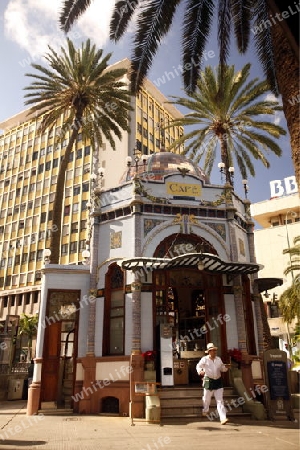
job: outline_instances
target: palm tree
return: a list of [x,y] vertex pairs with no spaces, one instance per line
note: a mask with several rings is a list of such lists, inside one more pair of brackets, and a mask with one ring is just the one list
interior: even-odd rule
[[296,318],[299,324],[300,320],[300,273],[294,276],[294,271],[300,271],[300,236],[294,237],[294,246],[284,250],[283,253],[285,254],[289,254],[290,259],[289,264],[283,273],[286,275],[290,273],[292,274],[292,285],[283,292],[280,297],[279,302],[279,307],[284,321],[289,324]]
[[[200,75],[195,93],[189,94],[187,98],[177,97],[171,103],[185,107],[192,111],[182,118],[174,120],[168,127],[175,126],[185,126],[189,125],[194,127],[193,131],[188,132],[172,143],[169,150],[188,140],[185,151],[197,164],[204,157],[204,170],[209,176],[219,147],[227,183],[232,184],[229,168],[235,159],[243,178],[247,179],[248,171],[253,177],[255,173],[251,157],[262,162],[268,168],[269,163],[263,151],[271,151],[277,155],[281,156],[281,149],[273,138],[278,138],[286,133],[284,129],[264,119],[262,115],[274,115],[277,110],[281,109],[277,101],[264,100],[262,96],[266,95],[269,89],[266,81],[258,82],[258,78],[248,81],[250,70],[250,64],[246,64],[240,71],[235,72],[234,66],[223,67],[223,73],[220,66],[215,71],[208,65]],[[223,81],[222,102],[219,101],[218,95],[220,91],[221,77]]]
[[19,325],[18,334],[21,335],[26,335],[28,339],[27,348],[28,346],[27,358],[27,362],[30,362],[32,358],[32,343],[33,337],[37,335],[38,315],[31,316],[24,313],[22,313],[20,318]]
[[[231,31],[233,27],[238,50],[242,54],[246,53],[251,35],[253,35],[259,59],[271,89],[275,95],[282,94],[283,109],[291,138],[292,155],[297,181],[300,187],[300,161],[299,142],[300,138],[299,109],[299,30],[297,9],[293,4],[291,13],[285,0],[221,0],[215,2],[210,0],[186,0],[183,14],[182,61],[184,86],[188,93],[197,88],[197,80],[201,70],[201,60],[210,34],[215,8],[218,4],[218,38],[220,54],[220,64],[225,65],[230,52],[230,41]],[[155,56],[159,45],[171,27],[176,11],[183,0],[117,0],[111,21],[111,39],[117,41],[123,36],[135,12],[138,11],[137,24],[132,57],[131,89],[133,93],[138,92]],[[63,30],[67,32],[80,15],[90,6],[92,0],[64,0],[59,22]]]
[[128,112],[130,108],[130,93],[125,89],[126,83],[120,80],[126,73],[127,69],[108,69],[108,64],[111,54],[103,55],[103,50],[99,50],[88,40],[82,44],[81,49],[76,50],[72,41],[68,39],[66,49],[62,47],[60,56],[50,47],[45,57],[50,67],[44,67],[37,64],[31,64],[39,73],[26,75],[36,80],[24,90],[31,91],[24,96],[28,99],[25,104],[34,104],[29,113],[39,113],[42,117],[40,131],[51,130],[62,116],[64,121],[59,138],[63,140],[69,132],[69,141],[60,165],[57,181],[53,210],[52,222],[56,227],[57,231],[52,233],[50,246],[51,254],[51,261],[54,265],[59,263],[62,213],[65,181],[65,175],[71,153],[80,131],[82,132],[82,138],[90,140],[92,149],[102,145],[104,136],[115,150],[115,136],[121,139],[123,130],[129,131],[128,120]]

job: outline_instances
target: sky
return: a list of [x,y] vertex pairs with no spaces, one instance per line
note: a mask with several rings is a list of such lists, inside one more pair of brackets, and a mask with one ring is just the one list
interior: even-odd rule
[[[62,5],[62,0],[2,0],[0,4],[0,45],[1,59],[0,82],[0,122],[12,116],[25,109],[23,88],[33,80],[24,75],[34,70],[29,66],[32,62],[44,65],[43,57],[49,46],[57,49],[66,44],[66,35],[59,29],[58,22],[59,11]],[[126,57],[130,58],[134,28],[134,20],[127,33],[117,45],[109,41],[109,23],[115,0],[94,0],[91,6],[72,29],[68,35],[76,45],[89,38],[106,53],[112,52],[111,63],[116,62]],[[148,77],[162,92],[168,98],[172,96],[184,96],[183,86],[179,71],[176,69],[180,63],[180,43],[181,35],[179,10],[173,26],[159,49]],[[278,141],[283,153],[281,158],[268,154],[271,166],[268,170],[259,162],[255,163],[256,178],[249,176],[248,183],[249,188],[248,197],[252,203],[268,200],[270,196],[270,180],[281,180],[294,174],[288,133]],[[253,46],[251,45],[246,55],[240,56],[232,44],[229,63],[234,64],[237,70],[242,68],[246,63],[251,62],[251,78],[258,77],[261,81],[264,77]],[[208,65],[215,67],[218,63],[218,49],[216,39],[216,29],[215,24],[205,51],[203,66]],[[245,197],[240,175],[236,174],[235,179],[235,190],[238,195]],[[210,179],[212,183],[221,184],[221,179],[216,160],[216,166],[213,170]],[[287,130],[285,118],[282,112],[277,112],[274,121]]]

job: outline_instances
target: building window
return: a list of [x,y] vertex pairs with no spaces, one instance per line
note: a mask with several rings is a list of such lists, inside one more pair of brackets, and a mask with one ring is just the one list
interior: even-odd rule
[[74,203],[73,206],[72,210],[74,214],[75,213],[78,212],[79,208],[79,203]]
[[22,258],[22,264],[27,263],[28,259],[28,253],[23,253]]
[[86,247],[86,240],[84,239],[85,240],[80,240],[79,243],[79,251],[83,251]]
[[[32,155],[32,161],[39,159],[38,158],[38,151],[34,151]],[[30,162],[28,161],[27,160],[26,158],[26,161],[27,162]],[[27,156],[30,157],[30,155]]]
[[73,196],[79,195],[80,193],[80,186],[75,186],[73,189]]
[[15,258],[15,265],[20,265],[20,255],[16,255]]
[[70,243],[70,253],[73,254],[71,253],[76,253],[77,251],[77,241],[74,241]]
[[41,223],[45,223],[46,222],[47,214],[46,212],[42,212],[41,215]]
[[35,251],[31,251],[29,255],[29,260],[30,262],[35,261],[36,257],[36,253]]
[[82,211],[83,211],[87,209],[88,200],[83,200],[81,203],[81,207]]
[[84,149],[84,156],[86,156],[90,155],[90,146],[86,146]]
[[77,233],[78,231],[78,222],[75,222],[71,224],[71,233]]
[[88,192],[89,190],[89,183],[84,183],[82,186],[82,192]]
[[51,161],[47,161],[45,165],[45,171],[49,171],[51,168]]
[[76,155],[76,159],[81,159],[82,157],[82,149],[78,149],[80,150],[77,150]]
[[70,214],[70,205],[66,205],[64,208],[64,216],[69,216]]
[[43,173],[44,169],[44,164],[43,163],[39,165],[38,170],[38,174],[39,174]]
[[58,166],[58,158],[55,158],[53,161],[53,168],[59,167]]
[[86,230],[87,228],[87,220],[81,220],[80,223],[80,231]]
[[69,162],[72,162],[74,158],[74,153],[72,153],[74,152],[70,153],[69,158]]
[[68,252],[68,244],[63,244],[61,247],[61,255],[66,255]]
[[42,250],[38,250],[37,253],[37,259],[38,261],[42,261],[43,259],[43,250],[41,249]]

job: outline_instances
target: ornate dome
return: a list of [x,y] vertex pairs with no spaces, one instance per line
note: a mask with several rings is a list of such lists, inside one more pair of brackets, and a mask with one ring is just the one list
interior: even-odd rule
[[[162,180],[165,176],[176,173],[180,173],[184,176],[187,175],[192,175],[200,179],[205,183],[209,183],[209,179],[201,168],[200,168],[191,160],[182,155],[169,152],[158,152],[144,158],[143,157],[139,160],[137,168],[138,175],[145,179],[152,180]],[[128,169],[120,181],[122,183],[128,181],[134,177],[136,173],[136,167],[133,163]]]

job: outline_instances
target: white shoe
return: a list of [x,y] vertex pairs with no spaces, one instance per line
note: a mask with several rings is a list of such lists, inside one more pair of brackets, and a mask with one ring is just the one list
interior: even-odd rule
[[221,425],[225,425],[227,423],[229,419],[227,418],[221,421]]

